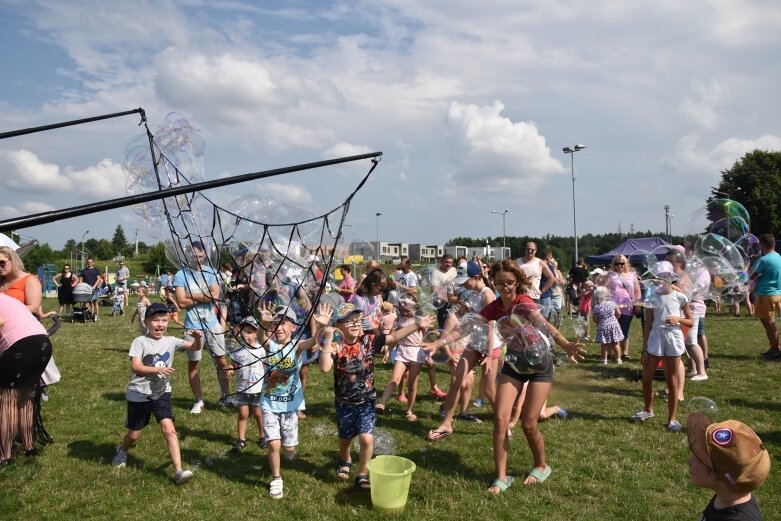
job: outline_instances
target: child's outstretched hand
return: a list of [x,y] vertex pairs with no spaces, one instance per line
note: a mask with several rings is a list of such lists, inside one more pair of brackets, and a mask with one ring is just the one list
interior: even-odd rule
[[586,360],[584,356],[587,352],[585,348],[583,343],[579,342],[574,342],[568,341],[568,342],[560,346],[566,351],[569,361],[576,364],[580,362]]
[[329,304],[323,302],[319,303],[315,314],[313,318],[319,325],[323,326],[327,326],[331,319],[333,314],[333,310]]
[[418,326],[421,330],[426,330],[430,328],[432,323],[432,315],[425,315],[421,316],[416,314],[415,321]]
[[273,319],[273,311],[271,303],[266,303],[260,302],[258,306],[258,311],[259,309],[261,323],[270,323]]
[[190,336],[195,340],[202,340],[203,338],[203,334],[201,330],[188,330],[186,334]]

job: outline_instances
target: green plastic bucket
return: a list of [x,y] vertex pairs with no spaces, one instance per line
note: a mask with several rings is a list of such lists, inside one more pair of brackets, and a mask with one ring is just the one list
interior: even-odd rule
[[416,469],[415,463],[405,458],[391,455],[381,455],[368,462],[370,477],[371,498],[374,509],[390,512],[399,512],[404,510],[407,500],[412,474]]

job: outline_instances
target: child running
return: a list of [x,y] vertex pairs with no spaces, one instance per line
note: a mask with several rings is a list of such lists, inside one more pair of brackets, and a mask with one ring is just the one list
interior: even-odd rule
[[[400,340],[396,347],[396,354],[390,381],[385,388],[379,404],[375,407],[379,413],[384,413],[388,402],[406,371],[409,371],[408,380],[406,420],[412,423],[418,419],[413,410],[417,395],[417,387],[421,366],[427,359],[428,353],[421,346],[425,330],[419,330]],[[395,331],[416,323],[414,313],[417,307],[417,303],[412,295],[399,300],[399,311],[400,315],[397,320]]]
[[241,346],[229,353],[233,363],[233,369],[229,371],[229,377],[235,370],[236,380],[236,392],[235,401],[237,409],[237,440],[231,451],[235,453],[241,452],[246,446],[246,431],[249,414],[251,413],[258,427],[259,439],[258,444],[264,449],[266,445],[264,435],[260,402],[260,396],[263,385],[264,369],[263,362],[266,352],[258,342],[257,337],[258,324],[254,317],[249,316],[242,319],[239,325],[239,339]]
[[357,435],[359,443],[359,460],[355,484],[357,490],[368,491],[370,487],[367,464],[371,460],[373,451],[373,434],[376,418],[375,408],[376,394],[374,383],[374,356],[385,347],[392,345],[421,329],[427,329],[431,323],[431,317],[419,317],[412,323],[387,335],[381,333],[371,336],[364,333],[361,318],[363,311],[351,303],[340,306],[335,312],[336,327],[343,338],[343,343],[333,342],[334,328],[327,328],[320,342],[321,354],[319,363],[321,371],[327,372],[334,368],[334,383],[335,403],[339,442],[340,461],[335,472],[340,479],[349,479],[352,466],[351,443]]
[[614,356],[615,361],[618,365],[622,363],[620,343],[624,338],[618,319],[620,318],[621,313],[617,305],[610,298],[610,293],[607,287],[601,285],[593,292],[593,299],[592,318],[597,326],[595,341],[601,345],[601,364],[606,365],[610,354]]
[[160,303],[154,303],[147,308],[144,320],[147,331],[146,336],[139,336],[132,342],[129,353],[133,375],[126,389],[127,409],[126,426],[128,430],[116,452],[113,462],[115,468],[126,467],[128,452],[140,439],[142,430],[148,423],[153,414],[161,428],[175,469],[174,482],[179,485],[189,481],[193,475],[191,471],[182,469],[179,443],[175,428],[171,400],[171,384],[169,379],[175,370],[172,366],[175,350],[180,349],[196,351],[201,348],[202,335],[200,331],[189,331],[192,341],[182,339],[165,335],[168,325],[168,308]]
[[[298,410],[304,399],[299,376],[301,362],[300,353],[317,345],[315,338],[292,342],[292,334],[298,328],[296,312],[289,306],[276,305],[271,312],[266,308],[261,308],[261,326],[258,330],[261,342],[267,353],[264,363],[265,373],[263,389],[260,402],[270,470],[272,477],[269,488],[270,497],[280,499],[284,496],[283,483],[280,471],[280,451],[284,453],[285,459],[292,462],[297,456],[296,448],[298,444]],[[330,306],[321,304],[314,317],[319,329],[329,323],[331,316]]]
[[671,288],[671,283],[677,279],[672,264],[667,261],[660,261],[656,275],[662,282],[661,286],[655,290],[657,294],[652,300],[654,306],[647,308],[641,357],[643,368],[642,382],[643,386],[644,409],[634,414],[630,419],[635,422],[642,422],[654,416],[653,407],[653,376],[660,360],[664,360],[666,367],[665,375],[667,384],[668,408],[667,431],[676,433],[682,431],[681,425],[676,419],[677,406],[681,383],[678,369],[681,364],[681,355],[686,351],[681,325],[691,327],[693,322],[687,296]]
[[147,332],[145,325],[145,317],[147,308],[152,304],[147,295],[149,289],[145,287],[140,287],[138,291],[139,293],[139,298],[134,312],[130,319],[131,326],[137,316],[139,320],[140,334],[145,336]]

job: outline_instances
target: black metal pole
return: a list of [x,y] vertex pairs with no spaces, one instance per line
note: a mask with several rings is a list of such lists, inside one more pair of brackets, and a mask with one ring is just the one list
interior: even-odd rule
[[134,114],[140,114],[142,118],[142,122],[145,121],[145,111],[141,108],[131,110],[122,112],[70,121],[26,129],[19,130],[0,133],[0,139],[4,139],[44,131],[71,126],[124,116]]
[[183,194],[206,190],[289,173],[365,159],[375,158],[381,156],[383,152],[373,152],[364,154],[298,165],[236,176],[224,179],[216,180],[181,186],[160,191],[141,194],[68,208],[0,221],[0,233],[12,230],[45,224],[61,220],[124,207]]

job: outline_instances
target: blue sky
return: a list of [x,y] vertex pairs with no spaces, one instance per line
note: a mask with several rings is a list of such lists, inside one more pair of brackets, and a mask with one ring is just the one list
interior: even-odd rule
[[[0,68],[0,132],[143,107],[152,124],[160,124],[169,112],[181,112],[206,139],[205,174],[210,179],[371,151],[383,151],[383,161],[353,203],[348,220],[359,238],[374,240],[379,211],[381,240],[438,243],[456,236],[501,236],[501,218],[490,211],[507,209],[507,235],[572,234],[570,161],[561,148],[581,143],[588,147],[575,155],[578,233],[664,229],[664,204],[670,204],[675,234],[684,232],[687,216],[702,205],[721,173],[750,149],[781,149],[777,88],[781,79],[775,56],[781,45],[781,4],[724,0],[708,2],[561,1],[227,2],[48,2],[0,0]],[[0,219],[118,197],[126,191],[122,160],[125,143],[139,132],[135,116],[103,123],[0,141]],[[368,165],[300,173],[208,194],[222,205],[245,193],[267,194],[315,213],[334,207],[351,192]],[[131,210],[121,210],[18,231],[58,247],[68,238],[109,237],[118,223],[131,235],[146,226]]]

